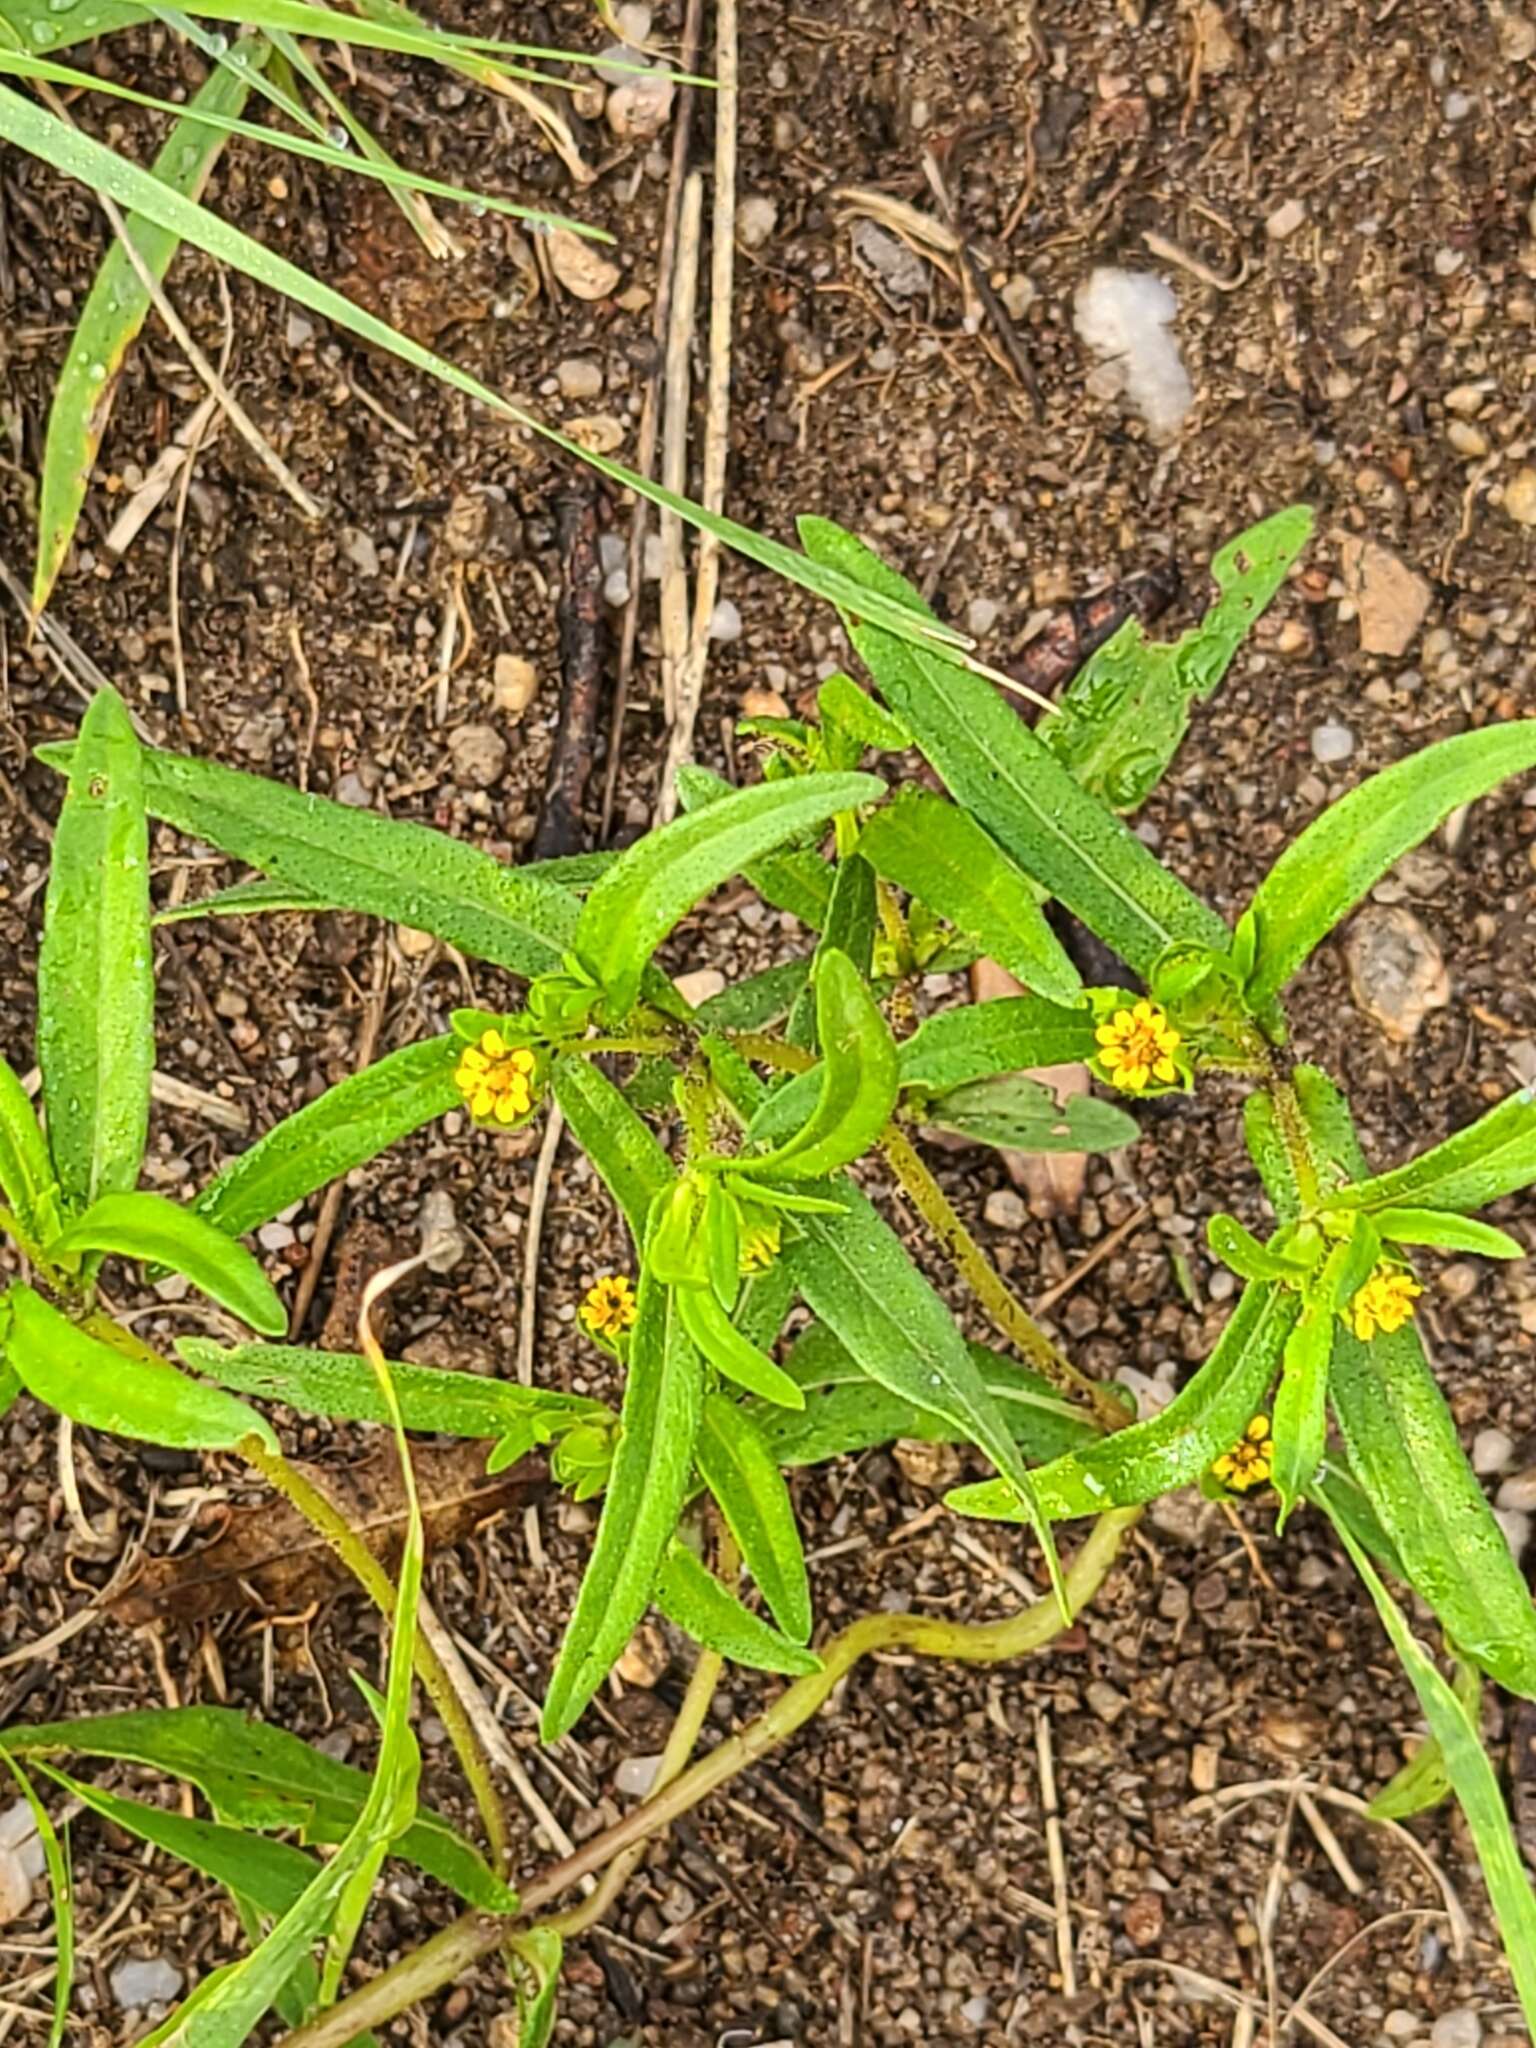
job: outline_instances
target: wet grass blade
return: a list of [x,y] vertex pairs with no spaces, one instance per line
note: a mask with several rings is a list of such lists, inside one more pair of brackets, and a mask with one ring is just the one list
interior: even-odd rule
[[[346,330],[485,405],[497,416],[526,428],[617,483],[717,537],[724,545],[830,602],[852,608],[902,640],[965,647],[968,637],[813,562],[796,550],[713,513],[605,457],[596,456],[569,437],[507,401],[480,380],[415,341],[213,213],[171,189],[147,171],[7,87],[0,87],[0,137],[123,205]],[[296,34],[316,34],[321,26],[309,6],[297,6]],[[219,10],[221,18],[246,18],[252,10],[244,1]],[[443,58],[441,46],[420,53]]]
[[42,1847],[50,1885],[54,1915],[55,1971],[53,2015],[47,2039],[47,2048],[61,2048],[68,2026],[68,2010],[73,1990],[76,1940],[73,1894],[68,1858],[52,1821],[27,1774],[11,1755],[4,1758],[30,1809]]
[[137,1181],[146,1141],[154,1054],[154,984],[149,909],[148,838],[140,747],[122,700],[106,687],[91,701],[82,726],[54,839],[38,970],[38,1051],[50,1151],[65,1203],[78,1210],[105,1193],[131,1190]]
[[[40,479],[39,533],[32,599],[35,611],[44,609],[73,538],[92,468],[110,417],[121,367],[150,310],[150,296],[121,243],[114,239],[103,257],[54,386]],[[249,80],[223,69],[212,72],[171,130],[153,165],[153,177],[190,202],[198,198],[225,143],[225,133],[196,119],[197,112],[224,117],[236,116],[249,95]],[[150,275],[163,281],[180,242],[175,233],[132,211],[124,226]],[[253,51],[248,68],[255,71],[265,59],[265,51]]]
[[1333,1524],[1368,1592],[1418,1698],[1473,1838],[1527,2027],[1536,2035],[1536,1899],[1495,1772],[1469,1710],[1423,1649],[1362,1548],[1337,1517]]

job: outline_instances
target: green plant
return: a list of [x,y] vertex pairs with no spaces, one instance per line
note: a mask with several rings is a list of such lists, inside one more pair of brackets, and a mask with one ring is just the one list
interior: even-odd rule
[[[1282,1521],[1305,1501],[1335,1523],[1421,1699],[1434,1743],[1382,1797],[1399,1814],[1453,1791],[1466,1809],[1526,2016],[1536,2022],[1535,1910],[1476,1721],[1478,1675],[1536,1697],[1536,1610],[1461,1448],[1414,1325],[1416,1247],[1510,1257],[1521,1245],[1471,1212],[1536,1181],[1536,1097],[1526,1090],[1395,1171],[1370,1173],[1337,1088],[1288,1052],[1284,989],[1324,937],[1446,813],[1536,765],[1536,724],[1499,725],[1439,742],[1362,784],[1297,837],[1232,929],[1152,855],[1115,812],[1144,795],[1307,536],[1296,509],[1244,534],[1218,557],[1221,601],[1184,641],[1151,649],[1129,628],[1075,682],[1056,720],[1033,732],[950,652],[892,632],[855,604],[846,625],[884,707],[843,676],[825,686],[819,723],[770,727],[764,781],[739,791],[689,771],[683,816],[616,858],[511,871],[438,834],[137,745],[121,708],[104,693],[75,744],[42,750],[69,777],[39,990],[48,1146],[9,1080],[0,1182],[42,1287],[12,1289],[5,1340],[11,1370],[65,1413],[149,1437],[169,1414],[185,1440],[239,1451],[327,1530],[382,1608],[398,1603],[397,1660],[410,1654],[408,1602],[281,1458],[250,1400],[276,1399],[306,1413],[484,1438],[501,1464],[545,1444],[559,1482],[603,1503],[590,1561],[543,1704],[546,1739],[569,1730],[652,1603],[702,1645],[656,1792],[630,1815],[512,1896],[503,1820],[469,1731],[458,1737],[491,1846],[488,1860],[432,1813],[372,1810],[367,1780],[270,1728],[213,1734],[205,1708],[7,1730],[0,1751],[41,1762],[69,1751],[154,1763],[202,1789],[216,1819],[192,1824],[88,1788],[77,1795],[226,1883],[244,1830],[292,1828],[353,1858],[326,1894],[302,1848],[248,1864],[249,1918],[290,1930],[277,1967],[239,1978],[238,2012],[268,1993],[303,2009],[293,2048],[347,2042],[499,1949],[524,2007],[524,2040],[547,2039],[561,1944],[604,1911],[643,1842],[807,1719],[860,1657],[882,1648],[990,1662],[1038,1648],[1091,1598],[1144,1503],[1177,1486],[1274,1482]],[[231,1273],[208,1254],[456,1104],[492,1130],[525,1123],[553,1099],[609,1189],[634,1241],[635,1275],[604,1278],[582,1303],[581,1325],[614,1358],[622,1404],[276,1344],[179,1339],[180,1362],[85,1348],[112,1342],[91,1292],[101,1250],[172,1259],[233,1306]],[[517,1012],[455,1011],[450,1032],[391,1054],[276,1127],[149,1237],[88,1224],[93,1205],[130,1200],[143,1128],[144,1040],[59,1013],[62,961],[80,986],[147,1001],[146,812],[260,871],[199,906],[214,916],[333,904],[414,924],[528,981]],[[1210,1247],[1244,1285],[1217,1347],[1161,1415],[1135,1421],[1118,1390],[1085,1378],[1005,1286],[924,1163],[918,1139],[933,1124],[996,1143],[1095,1143],[1018,1070],[1084,1059],[1106,1089],[1096,1142],[1123,1143],[1129,1104],[1234,1076],[1276,1227],[1263,1242],[1226,1214],[1211,1219]],[[995,1472],[948,1495],[955,1511],[1029,1524],[1040,1546],[1050,1596],[1003,1624],[878,1613],[818,1645],[786,1470],[899,1435],[974,1444]],[[810,955],[689,1008],[657,960],[676,924],[738,873],[816,932]],[[334,2006],[335,1967],[294,1990],[303,1934],[348,1945],[381,1841],[460,1893],[460,1919]],[[875,1156],[1014,1355],[975,1345],[853,1173]],[[1010,959],[1050,991],[912,1022],[912,978],[985,952]],[[723,1657],[792,1679],[743,1732],[687,1765]],[[861,543],[823,521],[804,522],[809,556],[920,618],[915,593]],[[1086,988],[1040,913],[1048,893],[1087,922],[1145,986]],[[1458,1666],[1453,1687],[1414,1639],[1382,1575],[1426,1601]],[[942,775],[948,798],[904,790],[900,756],[913,743]],[[199,1988],[166,2038],[233,2041],[203,2027]],[[1070,1561],[1057,1555],[1056,1523],[1092,1520]],[[811,1319],[784,1355],[778,1342],[796,1300]],[[590,1900],[552,1911],[580,1877],[602,1875]],[[268,1306],[244,1264],[240,1313]],[[189,1419],[217,1400],[222,1432]],[[111,1419],[96,1377],[112,1359]]]

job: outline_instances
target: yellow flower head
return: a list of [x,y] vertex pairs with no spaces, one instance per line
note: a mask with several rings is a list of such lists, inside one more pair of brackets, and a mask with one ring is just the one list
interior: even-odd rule
[[585,1296],[578,1313],[581,1324],[595,1337],[612,1340],[631,1328],[636,1321],[637,1307],[631,1283],[626,1275],[618,1274],[603,1277],[596,1281]]
[[1120,1009],[1096,1028],[1097,1062],[1115,1086],[1132,1093],[1144,1091],[1153,1082],[1172,1084],[1180,1080],[1180,1068],[1172,1056],[1181,1042],[1181,1034],[1170,1025],[1165,1010],[1144,998],[1131,1007]]
[[1213,1475],[1222,1485],[1235,1492],[1245,1493],[1266,1484],[1271,1477],[1273,1462],[1273,1444],[1268,1417],[1261,1414],[1253,1417],[1239,1442],[1232,1449],[1215,1460],[1211,1468]]
[[475,1119],[508,1126],[529,1115],[533,1107],[533,1079],[536,1063],[534,1054],[525,1046],[509,1047],[498,1029],[488,1028],[475,1044],[465,1047],[454,1075],[455,1083]]
[[1378,1265],[1352,1298],[1345,1312],[1346,1321],[1360,1341],[1369,1341],[1376,1333],[1392,1334],[1409,1322],[1415,1313],[1414,1301],[1424,1291],[1409,1271],[1383,1263]]
[[777,1223],[769,1222],[747,1231],[742,1237],[739,1256],[739,1271],[745,1277],[767,1270],[781,1249],[781,1231]]

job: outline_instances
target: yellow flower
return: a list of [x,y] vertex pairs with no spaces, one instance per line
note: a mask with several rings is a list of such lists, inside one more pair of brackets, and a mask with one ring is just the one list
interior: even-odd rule
[[492,1027],[481,1034],[477,1044],[465,1047],[454,1075],[456,1085],[474,1117],[507,1126],[528,1115],[533,1107],[532,1080],[536,1063],[533,1053],[525,1047],[508,1047],[501,1033]]
[[1097,1027],[1098,1063],[1115,1085],[1131,1093],[1146,1089],[1151,1082],[1176,1083],[1181,1071],[1172,1056],[1181,1042],[1181,1034],[1172,1028],[1162,1007],[1143,999],[1130,1008],[1123,1008]]
[[1378,1265],[1354,1295],[1345,1313],[1346,1321],[1361,1341],[1368,1341],[1378,1332],[1391,1335],[1409,1322],[1415,1313],[1414,1301],[1423,1291],[1422,1286],[1405,1270],[1384,1263]]
[[638,1309],[628,1276],[617,1274],[605,1276],[596,1281],[585,1296],[578,1312],[580,1321],[593,1336],[612,1340],[634,1325]]
[[1242,1438],[1231,1450],[1215,1460],[1211,1468],[1213,1475],[1223,1485],[1234,1492],[1245,1493],[1266,1484],[1271,1477],[1273,1461],[1273,1444],[1268,1416],[1260,1414],[1251,1420]]
[[781,1247],[781,1233],[778,1224],[768,1223],[750,1231],[742,1238],[739,1256],[739,1271],[745,1277],[767,1270],[777,1256]]

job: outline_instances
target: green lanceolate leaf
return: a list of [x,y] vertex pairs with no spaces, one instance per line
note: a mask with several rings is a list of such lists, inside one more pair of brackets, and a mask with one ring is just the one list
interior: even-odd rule
[[785,1032],[788,1043],[815,1051],[819,1049],[817,974],[822,958],[832,950],[843,954],[867,981],[871,973],[877,921],[877,887],[874,869],[856,853],[838,864],[824,925],[811,965],[809,980],[794,1004]]
[[1472,1210],[1517,1191],[1536,1179],[1536,1091],[1522,1089],[1441,1144],[1389,1173],[1360,1180],[1329,1200],[1340,1208]]
[[16,1283],[2,1299],[11,1319],[4,1341],[5,1356],[31,1394],[71,1420],[111,1433],[175,1449],[234,1449],[245,1438],[255,1436],[270,1451],[279,1447],[265,1419],[229,1394],[195,1381],[158,1357],[122,1351],[69,1320],[28,1287]]
[[462,1099],[452,1077],[462,1045],[451,1033],[396,1050],[338,1084],[278,1124],[220,1172],[195,1200],[197,1214],[227,1236],[235,1237],[255,1228],[459,1104]]
[[1364,1344],[1342,1325],[1335,1338],[1329,1381],[1332,1407],[1355,1474],[1400,1559],[1406,1577],[1466,1656],[1499,1682],[1524,1697],[1536,1697],[1536,1614],[1529,1591],[1460,1445],[1453,1419],[1431,1371],[1416,1329],[1412,1325]]
[[708,1362],[726,1378],[768,1402],[793,1408],[803,1406],[803,1393],[778,1364],[737,1329],[711,1289],[685,1286],[677,1288],[676,1311],[688,1335]]
[[[813,850],[790,848],[766,854],[744,866],[741,873],[767,904],[790,913],[813,930],[821,930],[826,923],[836,872],[832,863]],[[683,808],[691,814],[734,794],[732,785],[713,771],[688,763],[677,771],[677,788]]]
[[1257,959],[1247,991],[1249,1002],[1260,1005],[1274,999],[1312,951],[1404,854],[1430,835],[1450,812],[1483,796],[1507,778],[1536,766],[1536,724],[1522,720],[1462,734],[1425,748],[1372,777],[1323,812],[1284,851],[1257,890],[1250,907],[1257,926]]
[[43,939],[38,962],[38,1050],[51,1157],[67,1205],[82,1207],[100,1194],[130,1190],[137,1180],[147,1135],[150,1084],[154,1061],[154,980],[149,916],[148,841],[139,743],[120,697],[103,687],[88,708],[74,752],[66,797],[54,836]]
[[957,1133],[980,1143],[1034,1153],[1058,1152],[1091,1153],[1113,1150],[1135,1142],[1140,1134],[1135,1119],[1118,1106],[1085,1094],[1067,1096],[1060,1104],[1050,1087],[1019,1075],[971,1083],[935,1098],[921,1109],[922,1124]]
[[1328,1368],[1338,1319],[1328,1295],[1326,1271],[1320,1289],[1323,1298],[1307,1306],[1288,1337],[1284,1348],[1282,1377],[1273,1406],[1272,1431],[1274,1450],[1271,1478],[1280,1501],[1279,1530],[1305,1491],[1321,1461],[1326,1444]]
[[30,1101],[10,1064],[0,1057],[0,1194],[35,1256],[58,1228],[56,1184],[48,1149]]
[[746,1032],[763,1030],[787,1016],[808,979],[809,960],[800,959],[769,968],[719,992],[698,1006],[694,1019],[701,1028],[712,1033],[736,1031]]
[[810,1591],[803,1550],[788,1488],[771,1450],[748,1413],[719,1394],[707,1396],[695,1454],[699,1472],[720,1509],[750,1572],[780,1628],[793,1641],[802,1645],[809,1640],[812,1622]]
[[940,1093],[999,1074],[1089,1060],[1096,1050],[1095,1020],[1090,1010],[1065,1008],[1035,997],[1018,997],[968,1005],[929,1017],[900,1047],[901,1086]]
[[205,917],[238,917],[285,913],[315,913],[339,907],[314,893],[262,878],[257,878],[155,912],[152,921],[156,926],[177,924]]
[[[1366,1810],[1370,1818],[1380,1821],[1402,1820],[1437,1807],[1451,1794],[1451,1782],[1439,1741],[1431,1734],[1381,1791],[1372,1798]],[[1455,1667],[1452,1689],[1474,1731],[1480,1727],[1483,1684],[1481,1674],[1471,1665],[1454,1659]]]
[[[1033,1473],[1040,1510],[1054,1519],[1097,1514],[1108,1507],[1135,1505],[1193,1482],[1237,1442],[1263,1400],[1301,1306],[1297,1294],[1267,1283],[1247,1286],[1212,1353],[1165,1410]],[[958,1512],[1008,1521],[1022,1518],[995,1481],[951,1491],[945,1501]]]
[[552,1742],[571,1728],[610,1668],[643,1613],[687,1493],[703,1397],[703,1362],[683,1329],[671,1293],[648,1268],[642,1271],[630,1348],[619,1438],[593,1550],[549,1685],[541,1717],[542,1740]]
[[548,2048],[555,2024],[564,1942],[559,1932],[549,1925],[535,1926],[509,1939],[508,1948],[522,1966],[515,1979],[518,2030],[515,2048]]
[[743,1155],[734,1163],[737,1171],[756,1180],[817,1180],[860,1157],[884,1129],[896,1100],[899,1066],[897,1049],[889,1028],[865,981],[844,954],[828,950],[819,959],[816,976],[817,1034],[823,1050],[816,1104],[800,1129],[775,1149],[759,1156]]
[[112,1254],[163,1266],[187,1276],[200,1290],[266,1335],[281,1335],[287,1328],[287,1314],[256,1258],[194,1212],[156,1194],[139,1192],[100,1196],[49,1248],[52,1257],[65,1258],[89,1253]]
[[1475,1718],[1420,1645],[1362,1549],[1341,1521],[1335,1525],[1370,1595],[1423,1710],[1472,1835],[1527,2026],[1536,2034],[1536,1897],[1510,1821],[1494,1767],[1483,1744]]
[[[150,296],[120,241],[113,239],[102,259],[54,386],[40,481],[38,552],[33,584],[33,609],[43,611],[74,534],[92,467],[112,410],[119,372],[151,306]],[[152,167],[156,179],[195,200],[225,144],[225,134],[198,121],[198,114],[238,115],[248,96],[249,81],[230,69],[215,69],[205,80],[182,117],[174,123]],[[135,214],[123,224],[150,275],[162,282],[179,245],[176,235]],[[246,65],[255,71],[266,61],[267,48],[258,41],[246,47]]]
[[868,696],[850,676],[838,671],[821,683],[817,698],[818,709],[824,733],[834,732],[847,735],[858,747],[887,752],[903,752],[913,744],[911,736],[901,724]]
[[[969,1434],[946,1417],[913,1404],[871,1379],[824,1324],[812,1322],[796,1341],[785,1367],[807,1396],[804,1410],[794,1413],[758,1406],[754,1418],[780,1465],[801,1465],[904,1438],[924,1442],[969,1442]],[[1100,1433],[1079,1407],[1061,1398],[1038,1373],[975,1342],[967,1347],[986,1387],[1030,1466],[1043,1464],[1097,1440]]]
[[591,1060],[574,1054],[557,1056],[551,1072],[554,1097],[572,1131],[623,1212],[636,1246],[643,1245],[648,1213],[657,1196],[671,1187],[676,1177],[670,1161],[650,1129],[633,1110],[622,1093]]
[[[466,953],[527,977],[557,969],[574,936],[579,909],[576,898],[553,881],[502,866],[487,855],[432,828],[387,818],[209,762],[152,750],[144,755],[145,799],[150,813],[283,884],[332,904],[396,921],[433,934]],[[40,747],[38,757],[56,768],[74,760],[73,749]]]
[[786,1254],[802,1297],[869,1377],[903,1399],[945,1417],[985,1452],[1003,1476],[997,1485],[1040,1536],[1060,1599],[1060,1567],[1028,1473],[998,1402],[993,1398],[945,1303],[914,1266],[898,1238],[862,1193],[840,1187],[846,1206],[836,1218],[806,1218],[801,1236]]
[[[1086,792],[987,681],[931,647],[917,648],[870,621],[850,626],[851,637],[891,709],[909,728],[955,798],[1021,866],[1145,976],[1168,946],[1179,940],[1225,951],[1231,937],[1223,921],[1170,874],[1135,836]],[[824,520],[801,519],[801,538],[813,558],[862,578],[868,588],[929,616],[916,592],[859,542]]]
[[285,1842],[269,1840],[251,1830],[189,1817],[162,1807],[109,1792],[45,1762],[40,1768],[81,1803],[123,1832],[148,1843],[243,1896],[264,1913],[280,1914],[296,1901],[320,1867],[315,1857]]
[[[52,1723],[16,1724],[0,1731],[0,1751],[24,1758],[80,1755],[121,1760],[164,1771],[202,1791],[219,1822],[242,1829],[298,1831],[305,1842],[324,1845],[339,1843],[356,1821],[367,1797],[372,1774],[339,1761],[279,1728],[259,1722],[234,1709],[197,1705],[74,1718]],[[490,1870],[477,1850],[440,1816],[425,1808],[395,1845],[394,1853],[448,1887],[466,1902],[493,1913],[515,1910],[516,1896]]]
[[[1267,1090],[1255,1089],[1243,1102],[1243,1128],[1246,1147],[1281,1224],[1295,1222],[1300,1215],[1301,1204],[1284,1142],[1274,1098]],[[1216,1223],[1231,1219],[1212,1218],[1210,1241],[1212,1248],[1225,1263],[1233,1264],[1226,1250],[1218,1246],[1214,1232]]]
[[27,1802],[42,1850],[49,1881],[54,1923],[55,1975],[53,2014],[47,2039],[47,2048],[60,2048],[67,2034],[68,2012],[74,1985],[76,1937],[73,1891],[68,1858],[52,1820],[29,1777],[11,1755],[4,1758],[11,1774]]
[[1025,985],[1053,1001],[1069,1005],[1081,994],[1082,978],[1045,919],[1036,886],[968,813],[930,793],[909,788],[869,820],[860,837],[859,850],[878,873],[951,922]]
[[1277,1281],[1294,1286],[1301,1284],[1307,1270],[1303,1264],[1262,1244],[1235,1218],[1222,1211],[1210,1218],[1207,1227],[1208,1242],[1214,1255],[1232,1271],[1245,1280]]
[[[390,1411],[370,1362],[361,1355],[278,1345],[222,1346],[206,1338],[176,1339],[177,1354],[196,1372],[234,1391],[263,1400],[281,1402],[303,1414],[339,1420],[388,1423]],[[390,1372],[406,1429],[471,1438],[496,1439],[527,1426],[538,1443],[584,1419],[605,1419],[610,1412],[601,1401],[484,1377],[470,1371],[391,1362]]]
[[1148,641],[1139,620],[1129,619],[1069,682],[1058,710],[1037,725],[1039,735],[1085,789],[1122,813],[1136,809],[1163,777],[1187,731],[1192,705],[1215,691],[1253,625],[1271,601],[1312,531],[1313,512],[1300,504],[1288,508],[1244,532],[1217,552],[1210,567],[1219,596],[1198,624],[1172,645]]
[[684,815],[635,843],[598,882],[582,907],[572,948],[605,994],[607,1015],[614,1020],[627,1015],[638,995],[642,973],[657,948],[681,919],[733,875],[793,836],[882,795],[885,785],[870,775],[849,774],[807,777],[740,790]]
[[680,1539],[672,1540],[653,1594],[655,1606],[695,1641],[742,1666],[792,1676],[807,1675],[821,1669],[821,1659],[744,1606]]
[[1397,1207],[1371,1211],[1371,1219],[1380,1237],[1401,1245],[1418,1245],[1503,1260],[1525,1257],[1527,1249],[1510,1234],[1478,1220],[1441,1210]]

